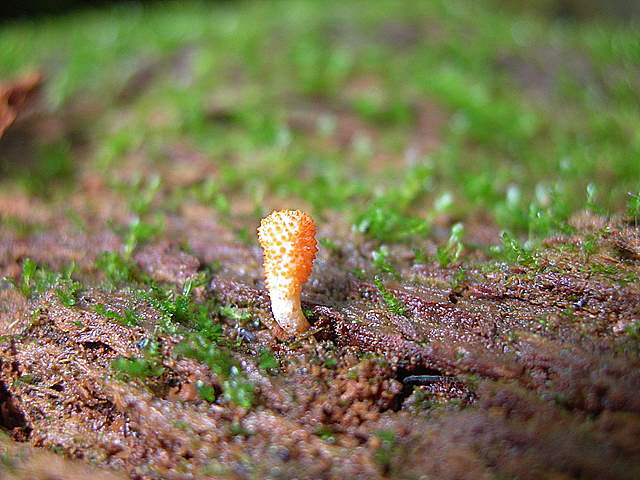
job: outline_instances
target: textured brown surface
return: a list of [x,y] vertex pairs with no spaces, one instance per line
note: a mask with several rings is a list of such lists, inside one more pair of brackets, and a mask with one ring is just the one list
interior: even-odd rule
[[[363,242],[356,255],[339,255],[322,249],[312,278],[302,297],[315,335],[280,344],[266,328],[255,323],[241,327],[228,319],[223,328],[229,338],[246,338],[235,354],[256,388],[257,405],[249,411],[227,404],[209,404],[199,399],[196,386],[199,380],[216,385],[221,381],[203,365],[171,353],[179,338],[160,335],[164,374],[143,384],[123,382],[114,377],[109,364],[119,356],[138,356],[142,342],[153,330],[159,313],[126,292],[84,288],[76,307],[64,307],[52,291],[28,302],[7,284],[1,292],[0,418],[3,429],[16,441],[40,447],[136,478],[257,478],[276,471],[278,478],[374,478],[378,477],[413,478],[425,473],[438,478],[493,478],[497,475],[522,478],[638,478],[640,455],[636,442],[640,431],[640,363],[636,341],[625,332],[640,314],[640,289],[634,282],[623,286],[578,266],[575,254],[551,249],[545,261],[555,266],[538,273],[522,266],[469,272],[467,280],[452,293],[449,270],[414,264],[401,250],[393,251],[402,276],[413,281],[388,285],[407,310],[404,316],[389,312],[374,285],[341,272],[350,271],[369,255]],[[163,238],[139,249],[134,258],[141,270],[153,279],[180,287],[212,259],[231,259],[197,295],[241,308],[266,324],[271,318],[259,267],[260,251],[233,242],[216,219],[189,213],[172,218]],[[47,213],[52,229],[18,238],[8,231],[1,233],[2,271],[16,277],[21,259],[29,257],[56,267],[74,259],[88,286],[97,277],[92,263],[99,252],[118,244],[96,225],[81,234],[71,232],[52,210]],[[635,234],[632,228],[611,224],[610,251],[593,261],[609,261],[629,271],[638,269],[625,246]],[[51,454],[29,449],[7,478],[37,478]],[[119,312],[131,307],[141,316],[140,327],[125,327],[94,312],[97,303]],[[276,375],[267,375],[256,366],[256,355],[262,347],[271,347],[282,365]],[[409,375],[446,375],[422,386],[403,381]],[[199,244],[204,224],[219,232],[211,242]],[[51,470],[67,468],[66,460],[55,455]],[[4,440],[7,451],[27,448]],[[234,270],[232,258],[246,266],[242,271]],[[185,241],[193,246],[189,254],[180,248]],[[65,478],[75,478],[74,470],[65,470]]]

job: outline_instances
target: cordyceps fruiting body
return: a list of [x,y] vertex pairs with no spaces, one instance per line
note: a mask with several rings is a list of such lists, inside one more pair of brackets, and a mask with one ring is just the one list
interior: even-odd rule
[[316,229],[313,219],[305,213],[299,210],[280,210],[273,212],[262,220],[258,232],[258,236],[264,255],[264,268],[266,284],[270,296],[273,315],[278,324],[290,335],[301,333],[310,327],[302,311],[300,300],[302,286],[308,279],[312,271],[313,264],[317,251],[317,245],[315,237]]

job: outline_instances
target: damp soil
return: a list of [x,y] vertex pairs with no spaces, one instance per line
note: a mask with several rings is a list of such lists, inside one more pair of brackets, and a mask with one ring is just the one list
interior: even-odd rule
[[[65,306],[52,290],[28,300],[5,281],[1,293],[0,419],[6,478],[51,478],[51,471],[65,471],[65,478],[76,478],[95,468],[100,478],[419,478],[425,475],[434,478],[637,478],[640,473],[640,368],[638,338],[629,333],[640,315],[640,286],[597,274],[584,265],[607,263],[626,272],[637,272],[637,227],[611,219],[600,241],[603,252],[588,261],[575,249],[554,247],[580,243],[589,232],[550,240],[542,266],[526,267],[472,260],[463,283],[451,287],[455,269],[417,263],[403,246],[393,247],[390,253],[403,281],[389,281],[389,289],[406,307],[402,315],[389,312],[375,286],[351,272],[367,263],[373,245],[357,235],[336,227],[334,249],[322,249],[302,301],[313,327],[303,338],[281,340],[270,319],[268,297],[262,283],[259,248],[238,241],[210,210],[194,208],[169,216],[163,236],[138,249],[133,258],[139,271],[165,286],[178,289],[212,262],[220,266],[195,294],[250,313],[251,322],[220,318],[224,335],[234,341],[233,353],[256,390],[252,408],[202,399],[197,390],[203,381],[220,389],[220,379],[202,363],[174,354],[181,337],[157,331],[158,312],[127,288],[104,289],[94,264],[100,252],[121,247],[121,240],[89,217],[81,234],[48,204],[23,211],[37,213],[40,230],[19,234],[5,227],[0,237],[0,267],[6,279],[19,279],[21,262],[28,257],[55,268],[75,260],[83,286],[74,306]],[[113,372],[112,363],[117,357],[138,358],[145,340],[154,335],[160,347],[163,372],[158,378],[125,381]],[[95,312],[99,303],[118,313],[133,308],[143,321],[132,328]],[[268,348],[280,365],[268,371],[259,367],[257,357]],[[324,224],[323,236],[333,228]]]

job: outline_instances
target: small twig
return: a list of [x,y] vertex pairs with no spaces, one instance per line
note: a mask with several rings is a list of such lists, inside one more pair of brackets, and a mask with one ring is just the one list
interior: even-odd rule
[[427,385],[439,382],[445,380],[454,378],[440,375],[411,375],[404,378],[402,382],[407,385]]

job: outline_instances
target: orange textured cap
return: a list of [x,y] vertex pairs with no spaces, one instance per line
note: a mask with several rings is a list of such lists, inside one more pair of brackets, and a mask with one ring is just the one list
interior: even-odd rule
[[307,281],[311,273],[314,260],[318,250],[315,238],[316,228],[313,219],[305,213],[299,210],[281,210],[273,212],[262,220],[258,232],[258,238],[264,253],[264,266],[266,283],[269,291],[278,290],[289,295],[295,295],[300,293],[302,285]]

